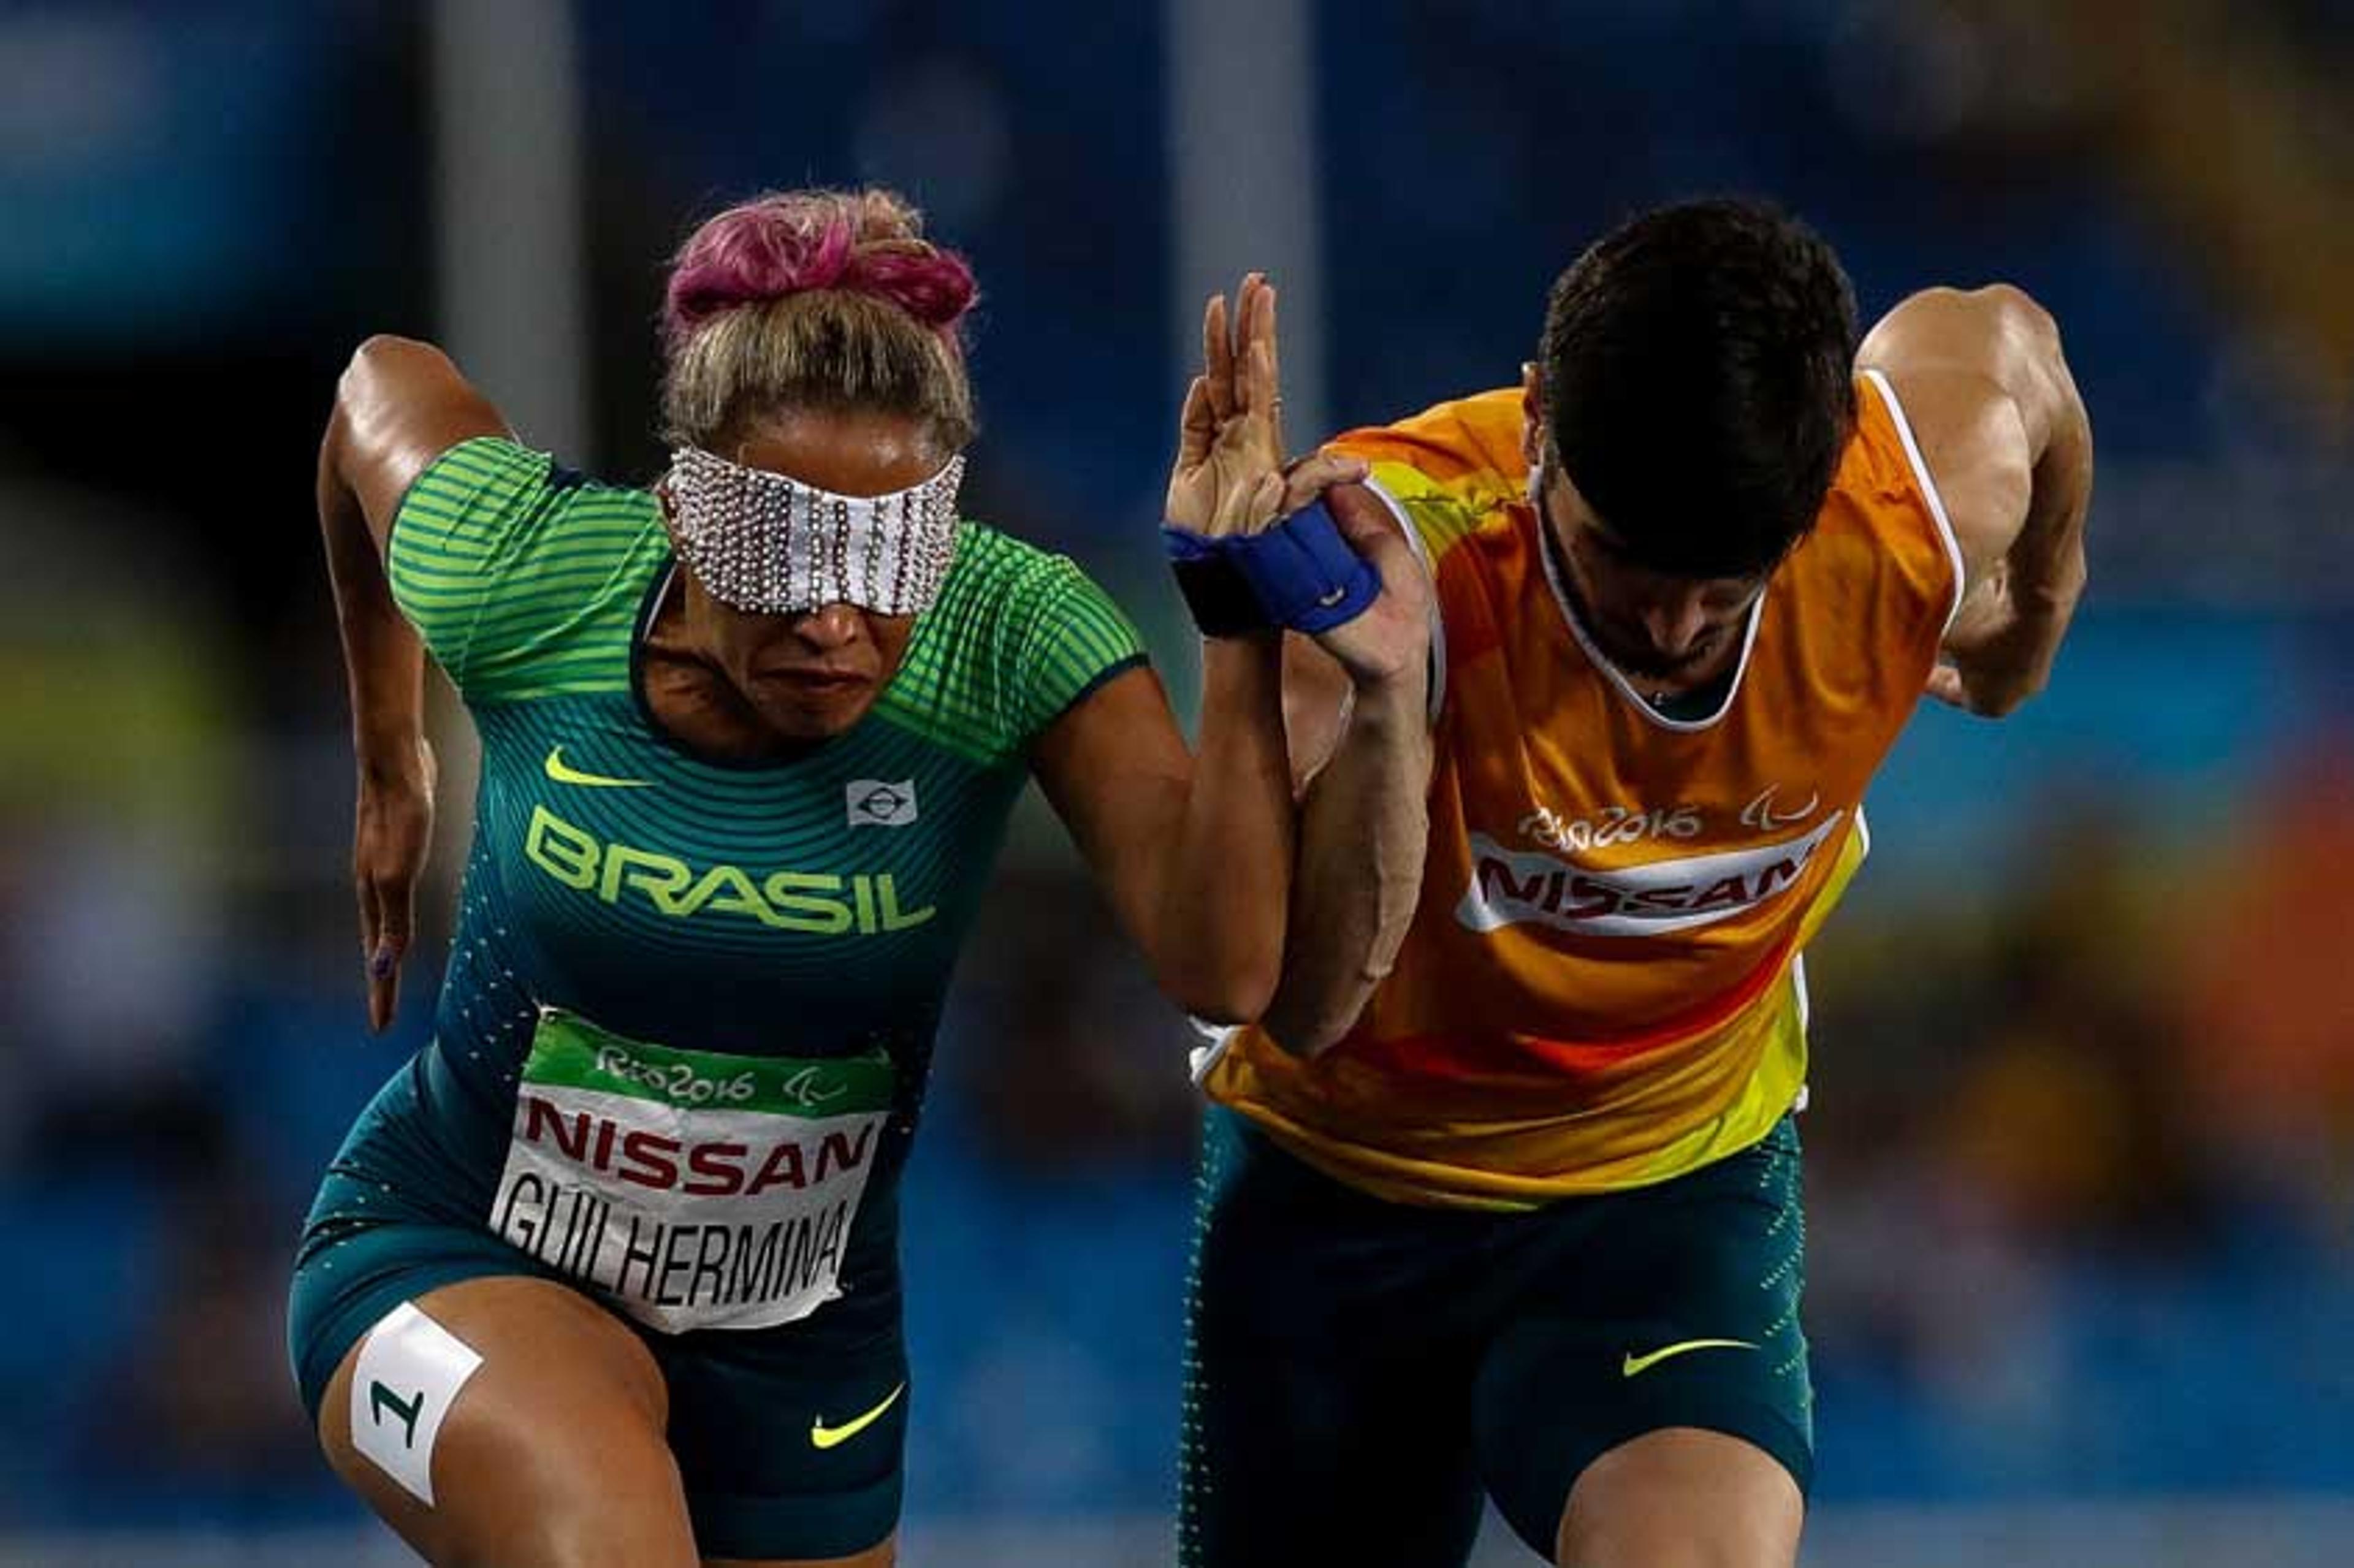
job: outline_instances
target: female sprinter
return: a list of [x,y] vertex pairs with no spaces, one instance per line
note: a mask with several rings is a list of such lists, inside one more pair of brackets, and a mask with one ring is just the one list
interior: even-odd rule
[[[596,483],[514,442],[498,411],[432,346],[377,337],[345,373],[322,451],[318,495],[354,691],[361,779],[357,854],[375,1025],[388,1020],[430,808],[430,760],[419,736],[420,642],[458,687],[483,745],[474,834],[433,1038],[367,1107],[331,1167],[307,1224],[292,1289],[290,1337],[300,1386],[334,1467],[431,1563],[521,1568],[891,1563],[910,1394],[900,1327],[896,1202],[949,974],[1023,779],[1035,775],[1170,996],[1200,1015],[1240,1020],[1265,1004],[1278,966],[1292,845],[1275,637],[1225,637],[1207,644],[1199,757],[1190,755],[1129,623],[1073,565],[958,515],[957,487],[975,418],[957,326],[975,294],[965,263],[923,239],[917,215],[887,192],[773,195],[718,215],[688,239],[668,281],[664,414],[674,461],[652,492]],[[1278,479],[1272,291],[1247,279],[1229,318],[1214,299],[1169,493],[1171,520],[1203,535],[1246,533],[1362,467],[1320,459]]]

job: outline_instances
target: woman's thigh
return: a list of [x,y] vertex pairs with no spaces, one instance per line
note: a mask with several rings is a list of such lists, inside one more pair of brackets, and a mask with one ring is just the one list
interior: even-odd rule
[[396,1308],[351,1349],[330,1379],[318,1412],[319,1435],[331,1465],[392,1529],[437,1568],[587,1568],[606,1563],[690,1568],[699,1560],[678,1469],[664,1436],[669,1396],[655,1361],[633,1330],[575,1290],[544,1278],[485,1276],[442,1286]]

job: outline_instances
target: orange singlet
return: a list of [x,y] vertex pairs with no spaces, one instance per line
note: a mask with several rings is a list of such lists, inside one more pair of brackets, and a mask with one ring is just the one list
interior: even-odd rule
[[1870,371],[1858,381],[1859,421],[1815,527],[1777,568],[1748,619],[1737,672],[1719,710],[1689,722],[1664,717],[1592,648],[1562,590],[1528,497],[1518,387],[1442,405],[1393,427],[1351,432],[1332,446],[1363,456],[1429,567],[1438,604],[1434,641],[1435,768],[1429,791],[1429,847],[1418,906],[1394,966],[1346,1037],[1312,1063],[1290,1057],[1255,1027],[1233,1033],[1208,1055],[1204,1086],[1313,1166],[1381,1197],[1426,1204],[1517,1209],[1559,1196],[1648,1185],[1695,1169],[1757,1141],[1795,1103],[1807,1071],[1802,951],[1865,854],[1864,789],[1915,706],[1962,588],[1961,562],[1941,504],[1892,389]]

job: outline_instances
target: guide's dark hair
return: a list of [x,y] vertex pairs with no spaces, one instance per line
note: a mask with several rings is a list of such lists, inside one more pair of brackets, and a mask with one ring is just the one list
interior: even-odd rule
[[1813,525],[1856,418],[1852,369],[1857,331],[1853,291],[1832,249],[1813,231],[1771,205],[1746,199],[1711,199],[1663,207],[1634,218],[1591,246],[1552,286],[1539,355],[1546,440],[1572,482],[1631,560],[1654,571],[1689,577],[1744,577],[1766,572]]

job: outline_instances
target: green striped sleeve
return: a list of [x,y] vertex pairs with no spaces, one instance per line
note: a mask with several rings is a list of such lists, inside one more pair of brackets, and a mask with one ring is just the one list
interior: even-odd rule
[[625,679],[627,643],[637,599],[663,543],[656,503],[646,492],[593,483],[556,466],[549,455],[497,437],[460,442],[429,463],[404,498],[391,532],[387,567],[395,600],[461,692],[471,701],[506,701],[608,685]]
[[1113,674],[1145,661],[1140,635],[1108,596],[1066,557],[1052,556],[1038,577],[1036,608],[1029,615],[1012,685],[1019,704],[1017,721],[1024,745],[1080,699]]
[[1070,560],[1035,548],[981,524],[967,522],[959,535],[956,558],[937,604],[918,618],[900,673],[878,701],[879,713],[983,767],[1000,766],[1021,757],[1039,733],[1096,685],[1144,659],[1140,637],[1120,611]]

